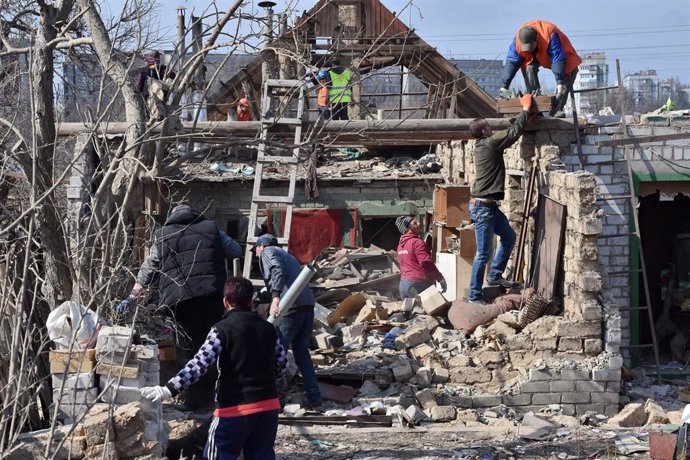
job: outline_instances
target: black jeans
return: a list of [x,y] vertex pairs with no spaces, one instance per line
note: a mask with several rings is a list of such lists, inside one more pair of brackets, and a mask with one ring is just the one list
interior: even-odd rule
[[[221,296],[208,296],[189,299],[178,303],[174,309],[175,319],[178,325],[175,344],[176,362],[180,370],[194,356],[205,340],[211,328],[221,320],[224,310]],[[215,404],[215,383],[218,376],[215,365],[201,380],[190,387],[183,393],[184,403],[187,408],[192,410],[213,408]]]
[[331,106],[331,120],[349,120],[348,113],[348,103],[332,103]]

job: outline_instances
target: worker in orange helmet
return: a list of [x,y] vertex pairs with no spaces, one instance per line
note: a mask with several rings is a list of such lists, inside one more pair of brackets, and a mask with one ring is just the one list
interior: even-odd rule
[[237,107],[237,121],[251,121],[251,114],[249,108],[249,101],[245,98],[241,98]]
[[500,97],[509,97],[509,86],[518,69],[522,69],[527,92],[533,94],[540,89],[538,71],[540,66],[552,70],[557,84],[556,101],[551,111],[551,115],[557,117],[564,117],[563,109],[567,101],[568,93],[572,91],[572,87],[578,71],[578,67],[582,62],[568,38],[560,29],[550,22],[542,20],[532,20],[521,25],[512,41],[508,51],[502,77],[503,85],[500,91]]

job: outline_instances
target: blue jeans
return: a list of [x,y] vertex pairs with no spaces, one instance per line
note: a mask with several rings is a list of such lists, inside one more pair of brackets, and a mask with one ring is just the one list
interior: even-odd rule
[[278,410],[259,413],[236,417],[213,417],[209,431],[207,442],[204,451],[204,458],[212,460],[218,459],[223,460],[236,460],[243,450],[245,460],[275,460],[274,446],[278,423]]
[[[321,396],[314,368],[309,351],[313,328],[314,314],[313,309],[309,311],[298,311],[281,318],[278,324],[278,329],[281,342],[286,351],[291,345],[296,365],[301,373],[304,387],[307,398],[307,402],[311,405],[318,406],[322,404]],[[279,394],[282,394],[282,378],[279,384]]]
[[506,217],[497,206],[494,204],[489,206],[475,205],[470,205],[469,214],[475,225],[476,251],[473,263],[468,297],[469,301],[482,299],[483,295],[482,287],[486,265],[493,251],[493,240],[494,234],[499,236],[500,240],[499,247],[494,257],[488,277],[489,281],[501,278],[505,269],[515,242],[515,233],[510,226]]
[[405,280],[401,279],[399,285],[399,291],[402,299],[409,298],[413,298],[417,297],[420,293],[432,285],[432,284],[425,281]]

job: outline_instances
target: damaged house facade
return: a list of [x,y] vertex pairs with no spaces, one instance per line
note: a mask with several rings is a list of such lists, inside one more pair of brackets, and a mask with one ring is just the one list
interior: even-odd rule
[[[632,211],[630,196],[642,196],[638,209],[653,318],[671,318],[659,340],[663,359],[685,357],[685,341],[675,353],[667,341],[682,341],[686,288],[690,291],[689,268],[683,255],[690,251],[690,223],[685,222],[690,162],[690,124],[686,115],[589,123],[581,128],[582,153],[578,155],[574,123],[565,120],[541,119],[531,122],[522,138],[506,152],[506,197],[501,206],[521,240],[508,267],[514,278],[529,282],[546,302],[526,312],[524,297],[481,324],[458,328],[454,317],[467,321],[466,311],[457,312],[467,284],[474,235],[467,218],[452,226],[430,211],[438,208],[438,190],[465,187],[473,181],[472,142],[468,127],[472,118],[484,116],[496,130],[507,127],[508,119],[498,118],[495,101],[377,1],[320,1],[291,27],[272,40],[272,48],[289,50],[252,61],[209,96],[208,117],[222,125],[239,97],[249,97],[254,115],[261,113],[262,85],[267,79],[305,79],[303,69],[284,55],[302,56],[314,67],[328,67],[336,57],[341,65],[353,69],[350,121],[318,122],[312,112],[303,123],[302,160],[297,168],[297,191],[293,193],[292,226],[288,248],[305,264],[329,246],[374,246],[394,251],[399,235],[393,223],[398,215],[413,215],[427,226],[443,274],[455,280],[447,298],[455,303],[436,319],[416,321],[408,329],[426,330],[432,341],[413,339],[409,330],[396,345],[420,363],[448,371],[448,383],[461,387],[452,404],[468,408],[493,407],[502,404],[524,412],[560,404],[565,415],[579,415],[592,411],[609,416],[618,414],[622,367],[652,356],[635,346],[651,342],[649,322],[646,315],[637,246],[631,231]],[[293,131],[255,121],[230,129],[242,142],[228,154],[185,162],[176,173],[148,182],[144,213],[161,221],[166,212],[165,200],[189,202],[242,243],[257,235],[248,218],[255,200],[253,167],[261,128],[288,144]],[[377,121],[361,85],[368,72],[393,65],[403,66],[429,88],[424,107],[404,107],[402,90],[398,110],[389,110]],[[264,196],[286,196],[290,194],[289,166],[280,164],[263,169]],[[285,205],[265,202],[259,210],[267,229],[281,235],[286,221]],[[81,174],[89,175],[88,155],[75,169],[70,200],[79,209]],[[444,344],[444,330],[454,326],[466,333],[460,348],[451,353]],[[408,382],[412,375],[397,374],[392,365],[392,381]],[[423,119],[407,118],[406,111],[422,114]],[[283,157],[290,158],[290,149],[283,148]],[[309,94],[311,112],[315,97]],[[626,138],[641,137],[636,144]]]

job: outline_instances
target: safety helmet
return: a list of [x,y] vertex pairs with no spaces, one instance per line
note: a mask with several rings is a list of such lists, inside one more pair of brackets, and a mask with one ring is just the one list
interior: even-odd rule
[[319,80],[323,79],[327,79],[328,77],[328,73],[326,70],[322,70],[318,72],[318,78]]
[[239,101],[239,105],[242,106],[248,107],[249,105],[249,103],[247,99],[245,98],[241,98]]

